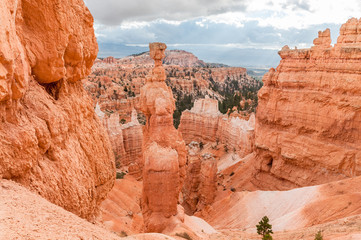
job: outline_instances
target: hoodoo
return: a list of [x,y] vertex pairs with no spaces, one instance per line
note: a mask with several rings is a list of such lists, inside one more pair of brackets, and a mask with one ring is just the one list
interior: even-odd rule
[[163,232],[167,227],[170,228],[183,221],[183,216],[178,210],[177,206],[179,194],[181,190],[185,176],[186,152],[185,145],[180,133],[173,127],[173,113],[175,105],[171,90],[165,83],[166,76],[165,71],[162,65],[162,61],[166,47],[165,43],[150,43],[149,45],[151,58],[155,60],[155,66],[150,77],[141,89],[140,98],[140,105],[141,111],[146,115],[146,123],[143,140],[144,144],[143,149],[143,186],[142,209],[146,231],[151,232]]

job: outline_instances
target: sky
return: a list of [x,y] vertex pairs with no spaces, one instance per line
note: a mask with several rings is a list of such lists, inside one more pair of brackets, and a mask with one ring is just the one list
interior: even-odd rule
[[180,49],[192,52],[199,58],[207,62],[214,62],[227,64],[231,66],[254,67],[276,67],[281,59],[277,53],[285,44],[291,47],[304,48],[312,46],[313,39],[317,37],[318,31],[330,28],[332,41],[336,43],[340,26],[352,17],[361,18],[361,0],[355,0],[216,0],[99,0],[84,0],[95,20],[94,26],[99,46],[98,57],[105,57],[109,56],[122,57],[132,54],[148,51],[148,42],[165,42],[169,49]]

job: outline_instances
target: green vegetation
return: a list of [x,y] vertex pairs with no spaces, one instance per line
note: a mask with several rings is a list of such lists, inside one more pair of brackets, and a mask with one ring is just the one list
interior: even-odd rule
[[[224,101],[219,101],[219,111],[224,114],[229,110],[227,109],[233,109],[233,107],[236,107],[238,111],[242,111],[255,112],[258,103],[258,99],[257,94],[259,89],[262,87],[263,83],[261,82],[255,86],[249,86],[243,85],[240,87],[238,82],[234,80],[226,80],[224,88],[218,91],[224,97]],[[243,107],[240,103],[242,99],[245,102]],[[218,85],[217,83],[213,83],[213,88]],[[216,87],[217,91],[220,88]],[[248,103],[250,99],[251,104]]]
[[194,100],[192,96],[192,95],[185,94],[184,96],[180,95],[180,96],[175,99],[177,99],[176,104],[176,109],[173,114],[173,123],[176,129],[177,128],[179,127],[181,114],[184,110],[188,109],[188,110],[192,108],[193,106]]
[[192,239],[189,235],[188,233],[184,232],[182,233],[177,233],[175,234],[176,236],[181,237],[188,240],[192,240]]
[[320,229],[315,235],[315,236],[314,240],[323,240],[323,237],[322,232]]
[[117,172],[116,175],[116,179],[123,179],[126,174],[125,172]]
[[127,237],[128,235],[125,231],[121,231],[121,232],[117,234],[121,237]]
[[271,240],[273,239],[271,235],[272,233],[273,235],[272,226],[273,225],[269,224],[269,220],[267,216],[264,216],[261,221],[260,221],[258,225],[256,225],[258,235],[262,235],[262,240]]

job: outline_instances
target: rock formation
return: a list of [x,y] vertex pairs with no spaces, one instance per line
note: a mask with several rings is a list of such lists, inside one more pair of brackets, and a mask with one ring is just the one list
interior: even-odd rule
[[248,120],[238,118],[238,116],[234,117],[221,114],[218,110],[218,101],[210,98],[206,96],[206,98],[196,100],[193,107],[190,111],[186,110],[182,113],[181,122],[179,126],[179,130],[182,134],[183,138],[187,144],[193,141],[205,143],[208,142],[218,142],[227,145],[228,149],[238,153],[240,156],[244,156],[250,153],[254,150],[254,130],[255,118],[253,113]]
[[282,182],[294,187],[319,184],[349,177],[354,177],[361,174],[361,123],[361,84],[361,31],[361,21],[353,18],[342,25],[336,45],[331,48],[329,30],[320,33],[311,49],[290,50],[286,45],[279,53],[282,59],[277,69],[271,69],[263,78],[264,86],[259,92],[259,102],[257,113],[255,144],[256,148],[259,173],[258,178],[268,179],[267,186],[281,189],[285,188]]
[[191,215],[207,206],[212,204],[215,197],[216,192],[217,172],[217,163],[215,159],[211,154],[207,153],[200,155],[200,147],[198,142],[192,142],[189,144],[188,157],[187,172],[185,182],[183,188],[183,206],[185,206],[185,212]]
[[122,124],[123,140],[125,152],[125,158],[122,163],[127,166],[132,166],[130,173],[138,174],[141,175],[142,166],[143,148],[143,125],[139,124],[137,117],[137,112],[133,109],[132,117],[130,122],[123,125]]
[[108,57],[103,59],[103,62],[108,64],[112,64],[116,63],[116,59],[114,57],[110,56]]
[[164,52],[166,45],[162,43],[152,43],[149,45],[150,51],[150,56],[155,60],[155,65],[151,77],[147,79],[147,83],[142,87],[140,97],[140,106],[141,110],[145,115],[147,120],[144,132],[143,175],[143,186],[142,209],[146,231],[151,232],[162,232],[167,228],[171,228],[183,221],[182,213],[178,211],[177,203],[180,191],[182,187],[185,175],[186,151],[181,135],[173,126],[173,113],[175,106],[171,89],[163,82],[166,78],[164,69],[161,61],[164,56]]
[[172,50],[170,51],[166,51],[165,53],[165,57],[163,63],[163,64],[168,65],[175,65],[185,67],[206,67],[207,65],[206,63],[201,60],[200,60],[194,55],[192,53],[181,50]]
[[91,219],[97,210],[98,206],[113,186],[115,177],[114,158],[107,135],[94,113],[93,105],[79,80],[85,77],[90,71],[97,54],[97,45],[93,27],[93,18],[83,2],[79,0],[67,0],[60,3],[47,0],[7,1],[1,0],[0,16],[1,22],[0,43],[0,178],[11,179],[18,182],[56,204],[82,217]]
[[179,130],[182,134],[183,138],[188,145],[191,141],[201,142],[217,142],[217,136],[218,124],[219,118],[223,116],[218,110],[218,101],[207,96],[205,99],[199,99],[194,102],[194,106],[191,110],[187,110],[182,113]]
[[[118,114],[114,114],[108,115],[105,114],[99,109],[96,109],[99,117],[102,121],[103,125],[106,129],[108,133],[113,152],[115,157],[115,164],[117,168],[119,168],[123,166],[125,166],[126,153],[124,145],[123,130],[120,123]],[[99,104],[97,107],[98,108]]]
[[143,125],[140,124],[137,118],[137,113],[135,109],[133,109],[132,114],[131,121],[127,123],[122,124],[119,118],[119,114],[115,113],[109,115],[105,114],[99,109],[99,105],[96,105],[96,111],[98,115],[102,120],[104,127],[107,129],[112,147],[115,157],[116,167],[121,168],[126,167],[130,174],[136,174],[139,178],[141,175],[142,166],[143,146]]

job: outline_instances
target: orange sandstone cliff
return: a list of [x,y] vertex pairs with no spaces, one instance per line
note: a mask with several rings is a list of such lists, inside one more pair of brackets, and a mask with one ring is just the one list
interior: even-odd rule
[[288,187],[304,186],[319,184],[349,177],[354,177],[361,174],[361,84],[361,66],[360,62],[361,54],[361,20],[353,18],[341,26],[337,43],[332,48],[329,30],[319,33],[319,37],[314,40],[315,45],[309,49],[290,49],[286,45],[279,53],[282,59],[278,67],[269,71],[263,78],[264,85],[259,94],[259,104],[257,110],[256,133],[255,143],[259,170],[258,178],[268,179],[267,184],[274,183],[282,183],[274,187],[280,189],[288,188],[281,184],[286,182]]
[[59,4],[53,1],[40,0],[7,1],[1,0],[0,17],[1,24],[0,33],[0,178],[14,180],[54,203],[82,217],[91,219],[96,212],[98,206],[113,186],[115,174],[114,158],[107,135],[95,114],[92,103],[79,80],[89,74],[98,50],[93,28],[93,18],[82,0],[66,0]]
[[145,230],[149,232],[163,232],[166,228],[170,229],[179,223],[184,222],[183,218],[182,211],[178,211],[178,199],[183,183],[185,175],[186,153],[185,145],[180,133],[173,127],[173,113],[175,106],[171,90],[165,83],[166,75],[161,61],[164,56],[164,52],[167,46],[163,43],[150,43],[150,55],[155,61],[155,66],[152,72],[151,78],[147,79],[147,83],[142,87],[140,97],[140,104],[141,110],[146,116],[146,124],[144,132],[143,175],[143,187],[142,208]]

